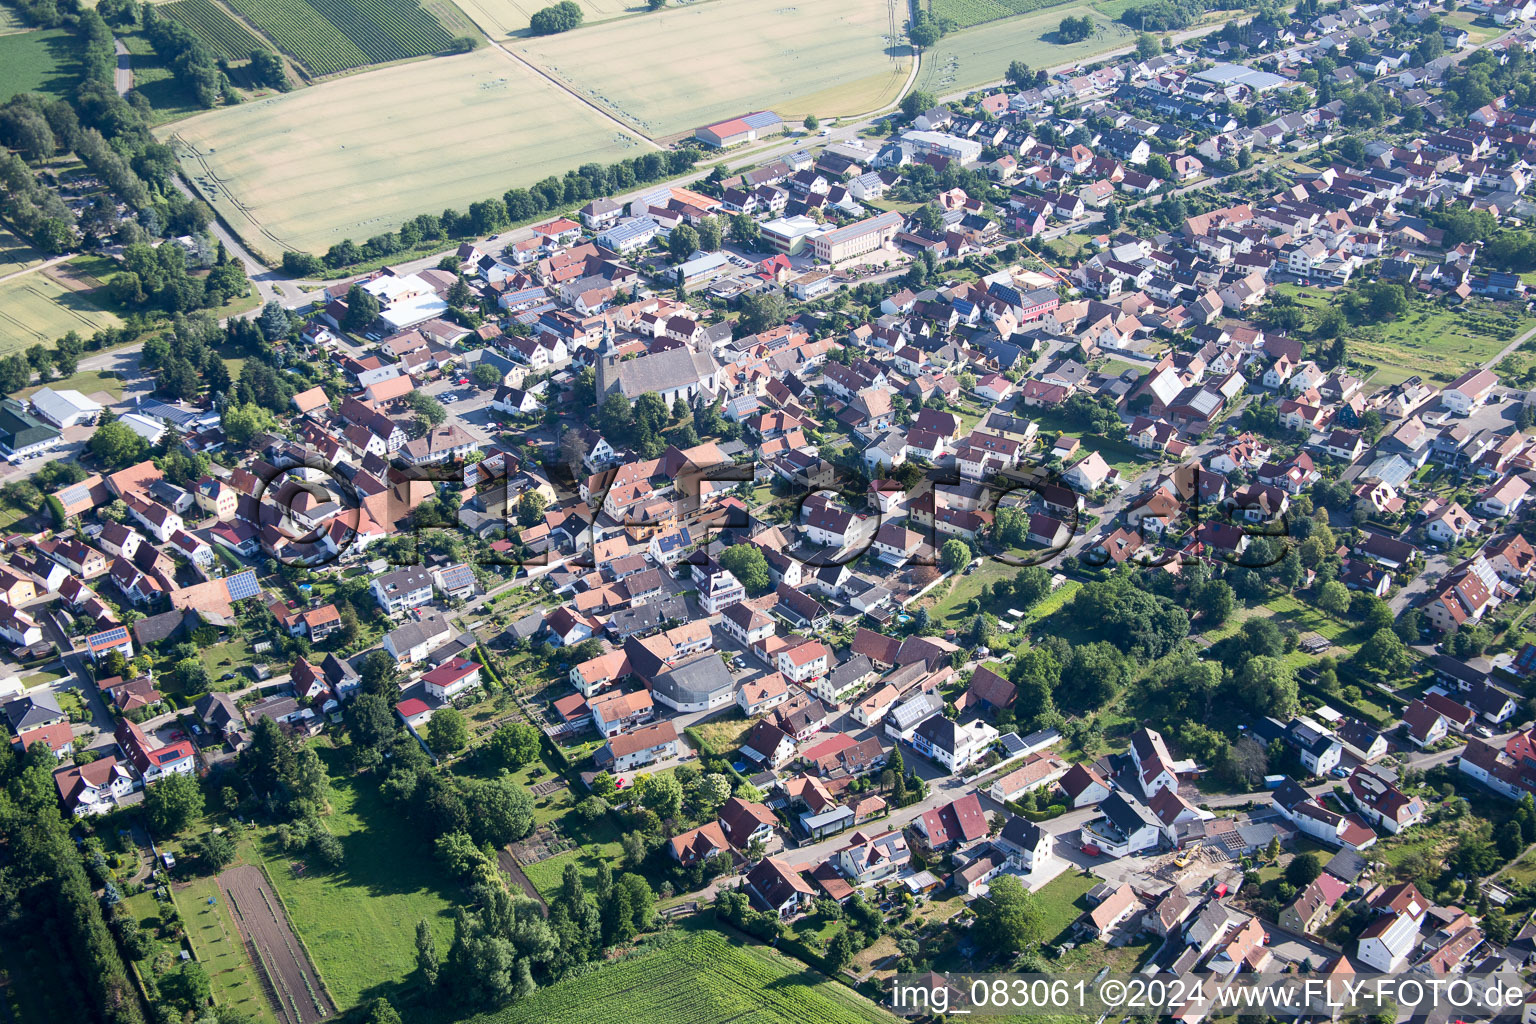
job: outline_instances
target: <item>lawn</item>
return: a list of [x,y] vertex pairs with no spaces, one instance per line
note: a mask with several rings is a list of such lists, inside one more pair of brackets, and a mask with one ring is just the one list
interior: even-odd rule
[[611,867],[619,863],[623,855],[618,832],[610,820],[604,819],[590,825],[584,823],[567,830],[567,834],[580,838],[581,844],[575,849],[523,867],[528,879],[546,900],[559,891],[566,865],[573,863],[577,865],[585,885],[590,886],[595,883],[599,863],[607,862]]
[[205,876],[173,891],[173,897],[196,956],[207,971],[216,1005],[232,1007],[261,1021],[274,1021],[273,1012],[225,902],[220,895],[215,877]]
[[198,190],[247,242],[272,254],[291,249],[320,252],[347,237],[362,239],[394,229],[417,214],[459,207],[589,162],[607,163],[642,152],[639,140],[616,130],[611,122],[497,48],[486,48],[471,54],[398,65],[199,115],[163,131]]
[[1042,913],[1042,926],[1039,934],[1045,937],[1046,944],[1059,944],[1066,939],[1066,932],[1088,907],[1086,894],[1099,883],[1099,879],[1079,871],[1068,871],[1049,882],[1034,894],[1034,898]]
[[[1131,46],[1136,42],[1133,31],[1090,6],[1058,6],[1030,15],[989,23],[946,35],[924,54],[917,88],[942,96],[1003,80],[1010,61],[1019,60],[1034,68],[1052,68],[1081,61],[1113,49]],[[1096,35],[1078,43],[1062,44],[1053,40],[1062,17],[1082,15],[1092,18],[1097,28]]]
[[[270,833],[259,846],[269,875],[330,994],[343,1011],[380,990],[387,991],[402,982],[415,968],[414,931],[419,920],[431,921],[438,950],[446,952],[452,941],[453,894],[430,848],[417,829],[385,802],[372,778],[333,775],[331,779],[330,814],[324,819],[326,827],[342,841],[345,863],[333,874],[310,870],[298,875]],[[321,750],[323,759],[338,763],[343,755],[333,750]]]
[[63,678],[64,673],[50,670],[46,670],[22,678],[21,683],[24,688],[29,689]]
[[795,961],[738,937],[702,930],[664,949],[651,951],[538,991],[532,997],[495,1013],[471,1018],[475,1024],[668,1024],[673,1022],[734,1021],[744,1024],[852,1024],[895,1021],[891,1015],[862,996]]
[[134,91],[145,98],[152,108],[146,113],[151,124],[157,124],[189,116],[205,109],[190,89],[178,79],[168,61],[160,57],[143,32],[124,32],[120,37],[130,54]]
[[759,719],[748,719],[738,708],[712,720],[699,724],[694,727],[710,748],[718,753],[726,753],[739,747]]
[[6,99],[18,93],[27,92],[41,93],[53,98],[64,99],[70,95],[79,80],[79,65],[71,35],[62,28],[0,34],[0,99]]
[[[39,343],[50,346],[60,337],[72,330],[87,337],[104,327],[121,324],[120,318],[97,305],[88,291],[71,290],[49,276],[47,271],[40,271],[0,283],[0,355]],[[0,47],[10,37],[0,37]]]
[[40,383],[19,393],[24,397],[29,397],[44,386],[57,390],[75,390],[88,396],[103,392],[110,394],[114,400],[120,400],[123,392],[123,382],[111,371],[96,371],[81,371],[68,377],[50,380],[46,384]]
[[518,53],[653,137],[689,132],[698,126],[756,110],[772,109],[790,121],[799,121],[806,113],[837,117],[873,111],[895,100],[909,73],[909,49],[894,37],[893,6],[886,0],[790,5],[759,4],[748,0],[719,0],[663,10],[659,13],[518,43]]

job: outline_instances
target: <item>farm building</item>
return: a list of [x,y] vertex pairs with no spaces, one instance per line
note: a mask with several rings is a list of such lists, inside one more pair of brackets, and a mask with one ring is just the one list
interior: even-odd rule
[[696,139],[711,147],[725,148],[757,140],[782,130],[783,120],[771,111],[760,111],[699,128],[695,133]]

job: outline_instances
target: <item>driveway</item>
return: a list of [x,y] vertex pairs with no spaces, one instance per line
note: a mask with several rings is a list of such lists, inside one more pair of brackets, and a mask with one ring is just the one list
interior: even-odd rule
[[76,737],[87,735],[94,729],[95,734],[88,744],[89,749],[108,751],[115,745],[114,731],[115,723],[94,685],[87,683],[85,656],[74,649],[73,644],[58,617],[60,613],[56,608],[49,606],[31,609],[37,612],[37,621],[47,637],[60,653],[65,676],[51,685],[54,690],[68,689],[76,691],[85,701],[91,717],[89,723],[76,723],[73,728]]

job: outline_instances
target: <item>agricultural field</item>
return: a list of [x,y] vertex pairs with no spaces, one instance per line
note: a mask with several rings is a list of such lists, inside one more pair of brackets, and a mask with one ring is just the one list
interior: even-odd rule
[[412,0],[231,0],[234,7],[263,31],[278,47],[304,65],[313,75],[322,76],[377,63],[385,63],[448,50],[453,40],[439,22]]
[[708,1021],[738,1021],[744,1024],[871,1024],[896,1020],[874,1003],[794,961],[757,946],[748,946],[717,932],[703,930],[664,949],[644,953],[586,975],[539,990],[532,997],[496,1013],[473,1018],[474,1024],[697,1024]]
[[273,255],[287,249],[321,252],[344,238],[362,239],[394,229],[416,214],[463,206],[589,162],[607,163],[636,154],[640,141],[617,130],[611,122],[496,48],[383,69],[193,117],[163,131],[199,191],[248,243]]
[[[1051,68],[1084,60],[1106,52],[1135,44],[1133,31],[1107,17],[1093,6],[1080,5],[1055,7],[1036,13],[946,35],[925,53],[916,88],[942,96],[1002,80],[1011,61],[1020,60],[1034,68]],[[1052,41],[1062,17],[1084,15],[1091,17],[1099,28],[1095,35],[1086,40],[1065,45]]]
[[[494,38],[503,38],[526,33],[531,15],[547,4],[539,0],[459,0],[459,7],[488,35]],[[589,25],[628,14],[648,11],[646,3],[627,2],[623,0],[579,0],[584,13],[584,24]]]
[[231,61],[243,61],[248,59],[253,49],[266,48],[266,44],[233,18],[221,7],[209,0],[176,0],[157,8],[157,13],[178,22],[191,31],[216,55]]
[[[384,801],[371,778],[331,775],[330,813],[324,824],[343,843],[344,863],[331,873],[305,870],[303,863],[284,856],[271,834],[260,844],[268,874],[292,923],[338,1009],[345,1010],[362,1000],[364,994],[394,987],[415,968],[414,934],[419,919],[431,922],[438,949],[446,951],[452,940],[451,903],[444,892],[445,881],[428,845]],[[321,750],[322,759],[333,760],[341,756],[332,750]]]
[[38,271],[0,283],[0,355],[39,343],[49,345],[71,330],[87,336],[105,327],[121,324],[121,320],[92,301],[88,292],[75,291],[65,287],[47,275],[47,271]]
[[5,277],[43,262],[46,258],[45,254],[33,247],[22,238],[3,226],[0,226],[0,277]]
[[936,18],[953,20],[962,28],[996,20],[1026,14],[1071,2],[1071,0],[929,0],[929,10]]
[[172,894],[194,952],[208,974],[216,1003],[221,1006],[230,1006],[266,1024],[273,1024],[274,1018],[271,1002],[262,987],[259,976],[239,935],[227,900],[223,898],[216,878],[204,876],[174,889]]
[[747,0],[717,0],[517,44],[519,54],[654,138],[686,133],[701,125],[756,110],[771,109],[794,122],[807,113],[838,117],[874,110],[895,100],[909,72],[909,48],[899,40],[900,6],[887,0],[862,0],[794,6],[766,6]]
[[63,29],[40,30],[0,33],[0,103],[18,93],[33,92],[55,98],[65,98],[79,81],[79,69],[72,36]]

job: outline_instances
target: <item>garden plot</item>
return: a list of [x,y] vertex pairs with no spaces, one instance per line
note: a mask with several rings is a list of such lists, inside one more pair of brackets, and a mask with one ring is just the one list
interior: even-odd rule
[[236,924],[259,971],[270,986],[275,998],[284,1008],[283,1019],[298,1024],[313,1024],[335,1014],[335,1008],[276,897],[259,868],[243,864],[219,875],[219,883]]

